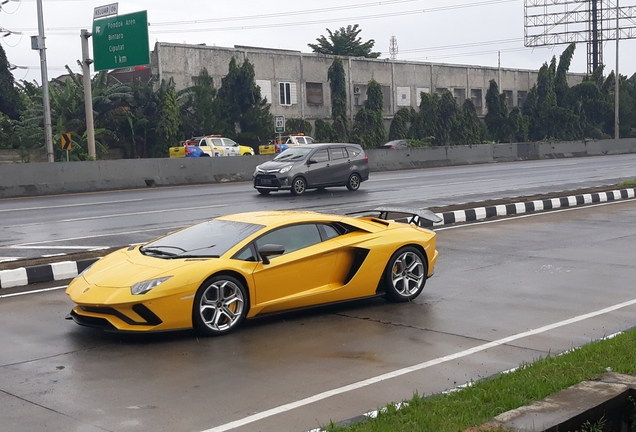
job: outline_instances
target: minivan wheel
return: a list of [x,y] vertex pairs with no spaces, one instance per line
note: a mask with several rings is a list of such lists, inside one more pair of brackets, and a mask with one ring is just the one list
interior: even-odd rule
[[349,178],[346,186],[348,190],[353,191],[358,190],[360,186],[361,182],[361,178],[360,177],[357,173],[353,173]]
[[292,184],[291,193],[294,195],[298,196],[303,194],[306,190],[306,183],[305,179],[301,177],[298,177],[293,180]]

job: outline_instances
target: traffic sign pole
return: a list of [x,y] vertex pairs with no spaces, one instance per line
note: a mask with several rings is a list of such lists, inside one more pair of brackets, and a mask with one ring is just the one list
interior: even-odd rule
[[85,29],[81,29],[82,58],[83,78],[85,102],[86,124],[88,147],[88,156],[94,160],[96,160],[95,140],[94,132],[93,109],[92,93],[90,73],[90,65],[93,61],[89,57],[89,52],[88,39],[92,34]]

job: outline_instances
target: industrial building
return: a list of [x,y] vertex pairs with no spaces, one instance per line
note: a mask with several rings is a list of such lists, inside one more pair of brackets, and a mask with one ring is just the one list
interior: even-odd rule
[[[327,74],[335,56],[296,51],[242,46],[232,48],[200,45],[192,45],[157,42],[151,56],[151,74],[161,80],[173,79],[178,90],[194,85],[201,70],[206,68],[216,88],[220,87],[222,78],[227,74],[230,60],[234,56],[240,65],[247,58],[254,66],[257,84],[261,89],[261,95],[271,103],[270,112],[275,115],[283,115],[287,118],[300,118],[311,120],[331,117],[330,90]],[[370,80],[376,80],[382,87],[384,103],[383,115],[388,121],[401,108],[410,106],[416,109],[419,105],[421,92],[430,93],[441,93],[446,90],[450,91],[461,106],[465,99],[472,99],[479,115],[486,115],[485,98],[491,78],[495,80],[506,97],[509,109],[522,107],[529,91],[536,82],[539,70],[526,70],[436,63],[350,57],[342,57],[348,88],[348,113],[352,119],[365,102],[367,85]],[[568,79],[571,86],[583,81],[583,74],[570,74]]]

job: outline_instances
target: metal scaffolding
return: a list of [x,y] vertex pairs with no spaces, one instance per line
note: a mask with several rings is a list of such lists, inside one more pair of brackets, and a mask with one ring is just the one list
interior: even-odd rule
[[583,42],[587,43],[588,73],[592,73],[597,67],[603,64],[603,44],[607,41],[621,39],[636,39],[636,5],[629,5],[617,6],[617,0],[524,0],[524,45],[528,47],[549,46]]

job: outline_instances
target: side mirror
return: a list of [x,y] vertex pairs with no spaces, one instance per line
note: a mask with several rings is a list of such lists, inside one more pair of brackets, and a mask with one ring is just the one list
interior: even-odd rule
[[267,244],[259,248],[258,252],[262,260],[263,264],[270,264],[269,257],[281,255],[284,253],[285,249],[283,245],[275,244]]
[[309,159],[307,162],[307,164],[308,166],[313,164],[317,163],[317,161],[312,159]]

